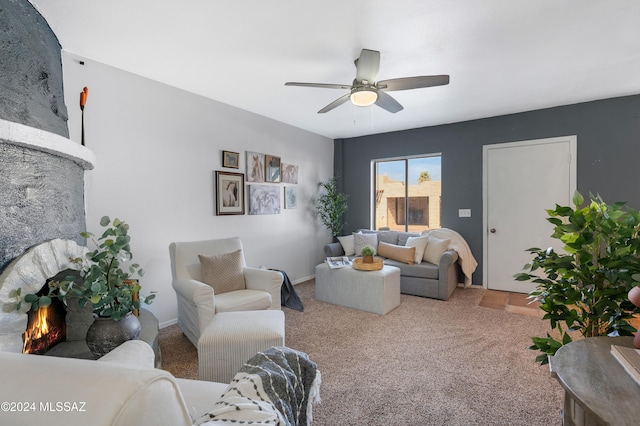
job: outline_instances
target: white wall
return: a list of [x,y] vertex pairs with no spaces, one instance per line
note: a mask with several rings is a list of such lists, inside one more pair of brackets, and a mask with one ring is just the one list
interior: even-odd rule
[[[64,92],[69,115],[69,137],[80,144],[81,118],[79,95],[85,85],[89,89],[85,115],[85,144],[96,154],[96,169],[86,172],[87,229],[95,233],[102,232],[98,221],[104,214],[129,222],[134,260],[142,265],[146,273],[141,281],[143,292],[158,291],[156,301],[148,307],[165,326],[174,322],[177,316],[175,294],[172,288],[168,246],[172,242],[239,236],[243,241],[247,264],[285,270],[295,284],[313,276],[315,265],[323,259],[322,246],[331,238],[315,216],[312,209],[319,182],[331,176],[333,171],[333,142],[329,139],[111,67],[63,52]],[[245,151],[251,151],[280,156],[282,162],[299,165],[298,209],[283,209],[284,196],[281,192],[281,213],[277,215],[253,215],[215,216],[214,170],[224,170],[245,173]],[[241,152],[240,170],[222,169],[221,150]]]

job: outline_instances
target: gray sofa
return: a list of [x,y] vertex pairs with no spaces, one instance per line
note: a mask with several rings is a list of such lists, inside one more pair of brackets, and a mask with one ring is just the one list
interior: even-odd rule
[[[458,255],[456,251],[449,249],[442,254],[438,265],[424,261],[419,264],[410,265],[391,259],[385,259],[383,263],[400,268],[401,273],[401,293],[443,300],[447,300],[455,290],[458,284]],[[361,229],[356,232],[369,233],[374,233],[378,235],[378,242],[382,241],[391,244],[404,246],[408,237],[421,235],[417,233],[390,231],[377,231]],[[334,242],[324,245],[324,252],[327,257],[340,256],[346,255],[340,242]]]

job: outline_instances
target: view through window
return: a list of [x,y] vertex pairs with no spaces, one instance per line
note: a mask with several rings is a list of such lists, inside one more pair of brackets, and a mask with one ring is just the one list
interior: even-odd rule
[[374,210],[375,229],[387,229],[399,231],[419,232],[429,229],[440,228],[441,184],[441,155],[440,154],[418,157],[398,158],[374,161],[374,193],[375,199]]

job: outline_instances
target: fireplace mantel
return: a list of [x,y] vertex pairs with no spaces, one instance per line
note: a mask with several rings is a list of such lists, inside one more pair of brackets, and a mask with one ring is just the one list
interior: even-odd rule
[[53,133],[10,121],[0,119],[0,142],[26,147],[62,157],[73,161],[79,165],[85,170],[90,170],[94,168],[96,162],[94,153],[89,149],[69,139]]

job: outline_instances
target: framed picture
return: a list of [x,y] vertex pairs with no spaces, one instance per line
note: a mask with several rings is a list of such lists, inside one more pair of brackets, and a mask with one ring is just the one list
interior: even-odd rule
[[222,150],[222,166],[228,168],[233,168],[238,169],[239,167],[239,153],[235,152],[227,151]]
[[280,167],[281,166],[280,161],[280,157],[269,155],[265,155],[265,161],[266,181],[269,182],[275,182],[273,183],[281,182]]
[[246,151],[246,170],[247,182],[265,182],[265,158],[264,154],[253,152]]
[[216,191],[215,197],[216,201],[216,215],[244,215],[244,175],[241,173],[236,173],[221,171],[215,171]]
[[280,194],[281,190],[280,186],[270,185],[249,185],[249,215],[278,214],[280,213]]
[[281,163],[281,177],[282,183],[287,183],[298,184],[298,166],[289,164]]
[[286,186],[284,192],[285,196],[284,201],[284,208],[287,209],[296,209],[297,207],[297,192],[296,187]]

